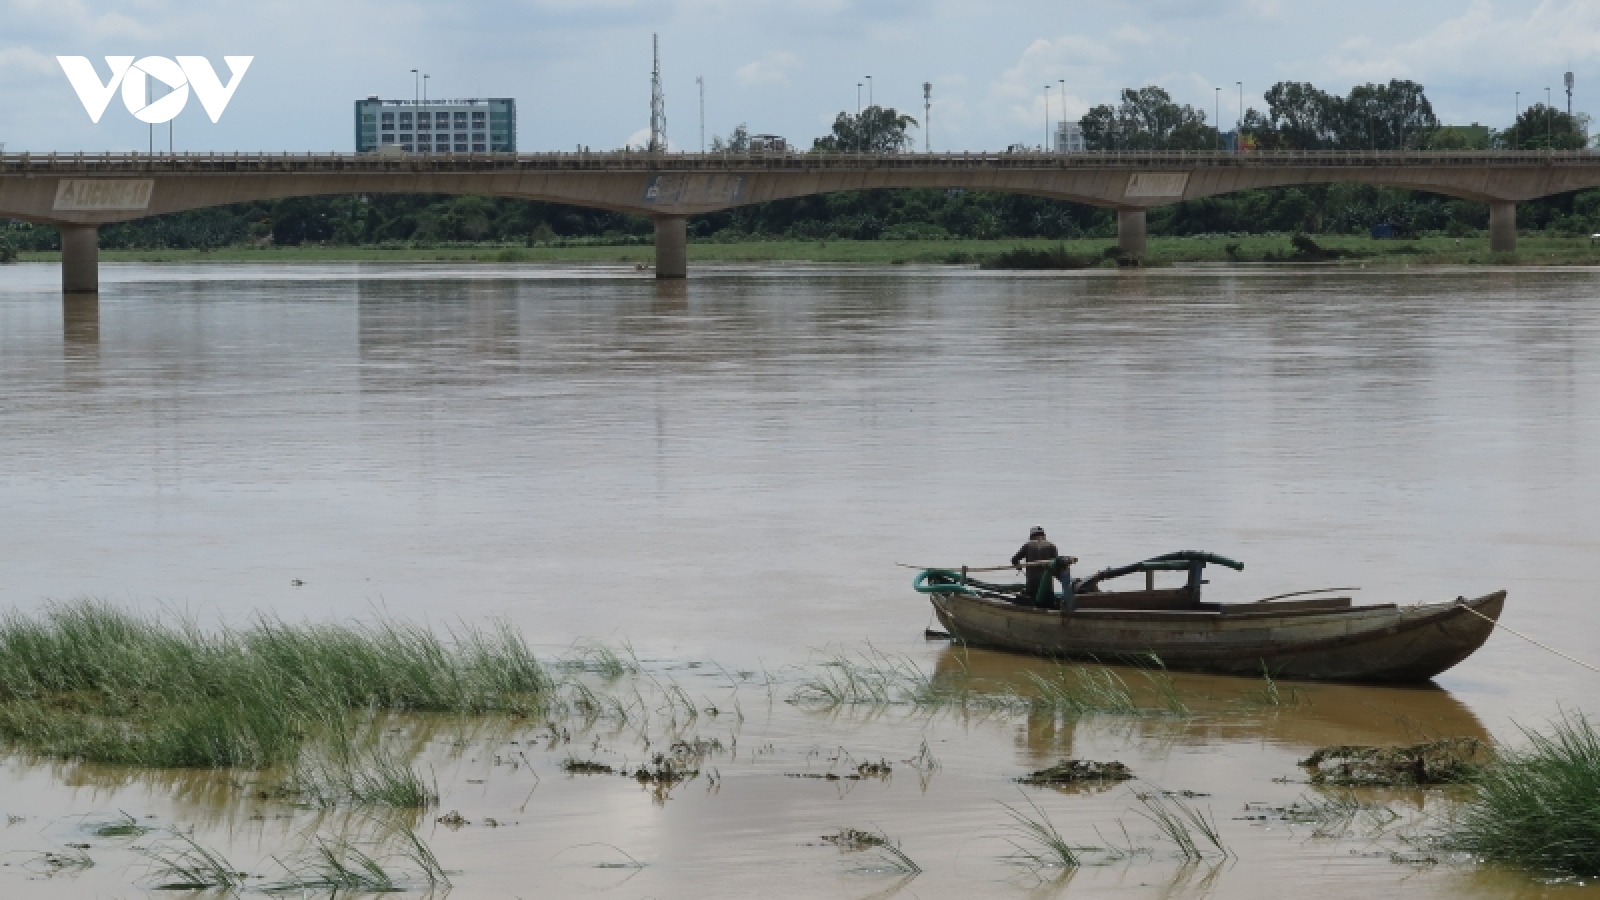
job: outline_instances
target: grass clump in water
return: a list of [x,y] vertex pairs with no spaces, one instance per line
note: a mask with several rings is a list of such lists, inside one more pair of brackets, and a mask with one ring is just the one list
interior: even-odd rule
[[1160,834],[1173,842],[1184,859],[1190,861],[1202,860],[1210,851],[1202,845],[1208,845],[1225,858],[1232,855],[1223,843],[1214,817],[1183,801],[1180,797],[1159,791],[1152,791],[1136,795],[1145,808],[1138,813],[1156,826]]
[[173,891],[234,890],[244,886],[248,874],[237,869],[220,852],[197,843],[192,837],[174,830],[168,840],[139,850],[152,864],[151,874],[154,890]]
[[1015,859],[1037,869],[1050,868],[1069,869],[1078,867],[1081,863],[1077,850],[1061,835],[1047,815],[1031,798],[1023,796],[1033,813],[1028,813],[1004,803],[1001,804],[1012,819],[1010,830],[1014,836],[1006,838],[1016,851]]
[[284,790],[316,808],[329,808],[345,805],[383,806],[404,809],[425,809],[438,803],[439,793],[436,780],[425,777],[398,754],[386,748],[374,737],[358,740],[336,724],[336,736],[298,759]]
[[247,628],[204,632],[190,620],[169,623],[92,600],[52,606],[35,618],[12,613],[0,620],[0,737],[45,754],[96,762],[159,767],[266,767],[295,761],[303,740],[324,723],[362,709],[531,714],[547,711],[554,692],[553,682],[519,635],[503,625],[485,630],[465,628],[444,639],[425,629],[393,622],[345,625],[295,625],[263,617]]
[[1576,713],[1555,721],[1547,733],[1523,730],[1530,744],[1525,750],[1505,752],[1482,770],[1477,780],[1475,796],[1453,817],[1445,837],[1445,844],[1483,859],[1532,869],[1586,876],[1600,876],[1600,735],[1586,717]]

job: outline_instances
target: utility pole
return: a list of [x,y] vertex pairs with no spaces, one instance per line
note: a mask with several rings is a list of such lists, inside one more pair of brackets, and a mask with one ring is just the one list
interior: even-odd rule
[[[867,109],[869,112],[874,110],[875,104],[873,98],[873,82],[871,74],[864,76],[866,81],[868,93],[868,104]],[[873,139],[875,136],[875,123],[873,119],[868,121],[874,123],[867,136],[867,149],[871,151],[875,150],[875,145]]]
[[1520,139],[1520,122],[1518,121],[1520,117],[1520,91],[1514,93],[1513,145],[1513,149],[1517,149]]
[[1044,87],[1045,136],[1045,140],[1042,148],[1045,152],[1049,152],[1050,146],[1050,121],[1049,90],[1053,87],[1047,83]]
[[1551,103],[1551,88],[1547,86],[1546,90],[1547,94],[1546,112],[1547,124],[1547,145],[1545,149],[1549,150],[1553,149],[1553,111]]
[[855,146],[852,151],[858,153],[862,152],[862,117],[861,94],[863,83],[858,82],[857,87],[857,117],[854,124],[854,134]]
[[1214,128],[1217,134],[1217,148],[1219,152],[1223,149],[1222,138],[1222,134],[1220,130],[1220,86],[1214,88],[1215,92],[1215,114],[1216,116]]
[[700,119],[700,153],[705,153],[705,97],[703,76],[697,76],[696,81],[699,91]]
[[653,57],[650,135],[648,151],[652,153],[665,153],[667,146],[667,126],[664,105],[664,95],[662,86],[659,51],[659,36],[653,33]]
[[931,153],[931,134],[930,130],[931,124],[931,82],[925,82],[923,86],[925,113],[923,122],[923,126],[925,141],[925,153]]
[[[1064,146],[1066,137],[1065,133],[1067,125],[1067,108],[1064,78],[1058,80],[1060,88],[1059,94],[1062,101],[1063,111],[1060,128],[1063,133],[1063,144]],[[1063,152],[1067,149],[1063,146]]]
[[1235,154],[1237,155],[1242,152],[1242,120],[1243,110],[1242,87],[1242,81],[1236,82],[1238,87],[1239,97],[1238,111],[1236,119],[1235,142]]

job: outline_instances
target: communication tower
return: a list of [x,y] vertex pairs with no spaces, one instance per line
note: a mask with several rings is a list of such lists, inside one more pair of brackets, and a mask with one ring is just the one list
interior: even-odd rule
[[923,86],[925,111],[923,123],[923,128],[925,140],[925,152],[931,152],[930,116],[931,110],[931,82],[925,82]]
[[1572,113],[1572,101],[1573,91],[1575,84],[1575,77],[1573,72],[1569,71],[1564,74],[1564,81],[1567,98],[1567,111],[1570,117]]
[[652,34],[654,60],[652,76],[652,90],[650,136],[648,150],[652,153],[664,153],[667,149],[667,126],[661,75],[658,35]]

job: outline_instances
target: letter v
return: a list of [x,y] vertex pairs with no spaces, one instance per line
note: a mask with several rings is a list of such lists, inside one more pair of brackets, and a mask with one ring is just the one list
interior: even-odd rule
[[59,62],[93,122],[98,123],[110,101],[134,60],[133,56],[109,56],[105,57],[111,72],[111,78],[108,83],[102,84],[90,61],[84,56],[57,56]]
[[197,56],[178,56],[177,61],[213,123],[217,123],[248,68],[253,60],[253,56],[225,56],[224,60],[230,69],[230,83],[224,88],[207,58]]

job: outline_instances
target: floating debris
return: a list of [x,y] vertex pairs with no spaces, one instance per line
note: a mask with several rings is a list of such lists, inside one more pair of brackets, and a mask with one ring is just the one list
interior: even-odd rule
[[633,778],[643,784],[652,784],[670,786],[697,776],[700,770],[683,767],[682,763],[675,762],[672,757],[657,753],[649,765],[641,765],[632,774]]
[[452,811],[436,819],[437,823],[452,829],[457,829],[471,824],[470,821],[465,819],[458,811],[452,810]]
[[1402,786],[1459,783],[1473,778],[1492,757],[1491,747],[1473,737],[1458,737],[1406,746],[1378,747],[1354,745],[1338,745],[1320,748],[1300,764],[1308,769],[1312,785],[1379,786]]
[[561,763],[561,768],[569,774],[583,774],[587,775],[614,774],[616,770],[612,767],[595,761],[577,759],[569,757]]
[[887,778],[892,772],[892,767],[886,760],[881,759],[877,762],[864,762],[857,766],[857,774],[864,777],[872,777]]
[[837,833],[820,836],[823,841],[832,844],[845,851],[860,851],[875,847],[883,846],[886,842],[885,838],[876,833],[863,831],[852,828],[842,828]]
[[1135,777],[1126,765],[1118,761],[1100,762],[1085,760],[1068,759],[1054,766],[1039,770],[1017,779],[1021,783],[1033,785],[1054,785],[1090,782],[1125,781]]

